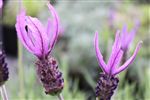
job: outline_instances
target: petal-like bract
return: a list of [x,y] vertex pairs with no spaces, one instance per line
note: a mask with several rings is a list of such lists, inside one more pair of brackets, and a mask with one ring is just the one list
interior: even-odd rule
[[[48,7],[51,12],[51,13],[54,18],[54,21],[53,19],[52,24],[48,19],[48,24],[47,28],[44,27],[40,21],[36,18],[28,16],[26,16],[25,12],[23,9],[17,17],[17,19],[16,28],[18,37],[21,41],[27,50],[34,54],[39,58],[43,58],[48,56],[54,46],[55,43],[57,39],[59,30],[58,29],[59,23],[58,16],[54,8],[49,4],[48,3]],[[51,37],[53,38],[50,38]]]
[[28,37],[25,26],[26,26],[25,21],[25,12],[23,9],[19,15],[18,14],[16,21],[17,19],[17,22],[15,26],[16,26],[17,33],[18,37],[21,41],[28,51],[30,51],[30,52],[35,54],[34,46],[30,39]]
[[114,75],[118,74],[127,68],[128,68],[128,65],[132,63],[136,56],[141,46],[142,42],[142,41],[139,42],[135,50],[133,55],[131,56],[129,60],[126,61],[123,65],[119,67],[119,65],[125,51],[122,48],[122,37],[120,37],[119,33],[121,32],[117,31],[115,38],[115,41],[113,45],[111,55],[108,61],[108,64],[106,65],[103,59],[103,57],[99,49],[98,38],[98,32],[95,33],[94,44],[95,48],[96,56],[98,60],[99,65],[106,74],[110,75]]
[[112,48],[112,52],[110,57],[108,61],[108,64],[107,65],[109,69],[109,70],[110,75],[112,71],[116,69],[115,68],[119,63],[122,57],[123,53],[123,51],[121,49],[121,42],[119,34],[121,32],[118,31],[116,32],[115,41]]
[[[52,7],[49,3],[48,6],[48,7],[50,11],[51,12],[54,19],[52,23],[50,20],[48,21],[47,32],[48,35],[52,35],[52,37],[50,41],[50,46],[49,51],[50,53],[53,48],[57,40],[58,35],[59,31],[59,20],[58,15],[54,8],[53,9],[53,5]],[[52,28],[49,27],[51,26]],[[50,25],[50,24],[51,24],[52,25]]]
[[126,51],[134,38],[137,30],[139,26],[140,25],[136,25],[129,33],[128,30],[127,25],[124,25],[121,32],[121,38],[122,48],[125,52]]
[[103,58],[103,57],[99,49],[98,36],[98,32],[95,33],[94,43],[96,55],[99,65],[102,69],[104,72],[108,74],[107,66],[104,61]]
[[140,41],[137,45],[135,50],[132,56],[121,66],[119,68],[113,72],[113,75],[115,75],[119,73],[128,68],[128,65],[132,63],[136,56],[138,52],[141,47],[142,41]]

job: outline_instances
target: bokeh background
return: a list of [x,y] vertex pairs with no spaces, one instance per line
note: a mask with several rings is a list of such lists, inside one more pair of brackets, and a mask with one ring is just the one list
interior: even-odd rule
[[[127,55],[128,59],[132,54],[138,41],[142,40],[143,43],[142,47],[135,60],[130,66],[127,70],[118,75],[120,82],[118,88],[115,93],[112,99],[115,100],[150,100],[150,2],[147,0],[105,0],[51,0],[51,4],[55,7],[59,15],[61,21],[59,38],[55,47],[52,54],[57,59],[59,63],[59,67],[63,74],[65,80],[65,84],[64,89],[62,93],[65,99],[66,100],[95,100],[95,96],[94,93],[97,80],[101,71],[96,58],[95,53],[93,40],[95,31],[99,31],[99,46],[103,54],[105,61],[109,58],[116,30],[122,28],[124,24],[128,24],[129,32],[137,23],[140,25],[137,32],[134,40],[130,46]],[[0,26],[0,37],[3,44],[3,47],[7,55],[6,60],[8,64],[10,74],[9,79],[6,83],[6,87],[10,100],[57,100],[57,97],[50,96],[45,94],[41,84],[37,78],[35,68],[35,64],[36,58],[31,54],[21,45],[18,42],[15,29],[16,17],[19,8],[18,5],[18,0],[4,0],[4,5],[2,11],[1,21]],[[27,11],[28,15],[38,17],[42,23],[46,25],[47,18],[51,16],[46,5],[47,0],[23,0],[23,5]]]

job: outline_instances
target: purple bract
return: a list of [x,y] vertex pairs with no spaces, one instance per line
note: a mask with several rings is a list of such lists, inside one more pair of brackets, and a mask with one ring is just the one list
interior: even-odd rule
[[[98,32],[95,33],[94,44],[95,46],[96,56],[98,60],[99,65],[105,73],[111,76],[114,76],[118,74],[129,67],[127,66],[132,63],[136,56],[141,46],[142,42],[141,40],[137,45],[135,50],[133,54],[124,64],[119,67],[119,64],[122,58],[124,52],[125,52],[123,48],[130,43],[131,38],[130,36],[126,37],[128,35],[124,34],[124,38],[121,37],[119,33],[121,32],[117,31],[115,38],[115,41],[112,48],[112,52],[107,64],[105,62],[103,59],[103,57],[99,49],[98,36]],[[123,40],[126,38],[128,40]]]
[[139,24],[138,20],[135,24],[135,27],[129,32],[128,33],[128,29],[127,25],[124,25],[121,32],[121,38],[122,48],[125,52],[126,51],[134,38],[137,31],[139,27],[140,22]]
[[48,7],[53,17],[53,21],[52,19],[48,19],[48,23],[46,27],[44,27],[40,21],[36,18],[28,16],[26,16],[26,12],[23,10],[21,11],[19,15],[18,14],[16,21],[17,19],[16,28],[18,37],[23,44],[26,49],[35,55],[40,59],[42,59],[48,56],[51,52],[56,42],[58,36],[59,30],[59,21],[58,16],[54,8],[49,4],[48,3]]

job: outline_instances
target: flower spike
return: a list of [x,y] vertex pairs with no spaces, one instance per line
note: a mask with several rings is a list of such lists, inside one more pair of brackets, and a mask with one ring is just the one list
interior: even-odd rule
[[122,66],[118,67],[119,64],[122,58],[124,53],[125,53],[128,46],[134,36],[133,37],[133,33],[129,35],[128,33],[127,35],[127,26],[124,26],[121,36],[120,35],[118,30],[115,37],[115,41],[113,45],[111,55],[108,61],[107,66],[105,63],[103,59],[103,57],[99,49],[98,44],[98,32],[95,33],[94,43],[96,55],[99,64],[104,73],[101,73],[98,81],[97,84],[95,93],[98,100],[110,100],[113,94],[115,89],[117,88],[119,81],[119,79],[115,76],[129,67],[127,66],[132,63],[136,56],[138,52],[141,47],[142,43],[142,41],[140,41],[137,45],[135,50],[133,54]]
[[38,60],[36,61],[36,65],[37,73],[38,77],[42,84],[45,89],[45,93],[47,94],[54,95],[59,95],[62,90],[64,86],[64,80],[62,74],[59,69],[58,66],[57,60],[54,59],[51,54],[50,54],[57,40],[58,35],[59,31],[59,19],[57,14],[55,10],[52,5],[48,4],[47,5],[53,17],[53,19],[48,19],[48,24],[46,28],[43,25],[38,19],[33,17],[27,16],[24,10],[20,11],[22,12],[17,16],[17,20],[16,27],[18,37],[21,41],[26,49],[30,52],[37,56]]

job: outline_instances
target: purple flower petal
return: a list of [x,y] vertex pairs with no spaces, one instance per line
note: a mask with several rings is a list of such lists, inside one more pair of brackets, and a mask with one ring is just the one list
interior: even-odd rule
[[40,48],[36,48],[40,50],[41,48],[42,50],[41,51],[41,55],[46,56],[46,55],[48,52],[48,37],[44,28],[44,27],[40,21],[36,18],[34,18],[27,16],[26,19],[28,25],[32,27],[32,30],[36,32],[35,35],[33,32],[32,36],[35,38],[33,39],[37,41],[34,42],[38,44],[38,43],[42,46]]
[[108,64],[107,65],[109,69],[109,71],[110,75],[112,71],[116,69],[114,68],[119,64],[123,54],[123,51],[121,49],[121,45],[120,40],[121,42],[119,34],[121,32],[117,31],[115,38],[115,42],[114,42],[111,55],[108,61]]
[[34,45],[35,46],[35,50],[37,53],[38,51],[41,56],[42,54],[42,45],[40,35],[37,29],[34,25],[31,20],[31,17],[30,16],[26,16],[25,23],[26,21],[26,26],[25,27],[28,35],[28,39],[29,37],[30,39]]
[[[53,17],[54,17],[54,20],[52,20],[52,24],[49,20],[47,28],[44,27],[40,21],[36,18],[28,16],[25,15],[25,11],[21,11],[21,12],[17,17],[17,19],[16,28],[19,39],[21,40],[23,44],[30,52],[34,54],[39,58],[46,58],[44,57],[48,56],[52,49],[53,48],[58,36],[59,28],[58,29],[59,22],[57,14],[54,8],[49,4],[48,3],[48,7],[51,12]],[[49,36],[51,33],[51,39]]]
[[128,44],[127,45],[128,34],[127,30],[128,32],[127,25],[125,24],[122,29],[121,34],[121,41],[122,49],[125,50],[126,49]]
[[107,73],[108,73],[107,66],[104,61],[103,58],[103,57],[99,49],[98,36],[98,32],[95,33],[94,43],[96,55],[99,65],[104,72]]
[[32,53],[34,53],[34,46],[31,42],[27,36],[25,29],[25,11],[20,11],[22,12],[18,15],[16,21],[17,19],[17,22],[15,26],[16,26],[17,33],[18,37],[26,48],[26,49]]
[[[47,5],[49,9],[52,14],[53,18],[54,16],[54,22],[53,20],[54,25],[54,29],[52,30],[54,30],[52,34],[53,34],[52,39],[50,42],[51,44],[49,50],[50,53],[53,48],[57,40],[58,35],[59,31],[59,20],[57,12],[55,10],[52,5],[48,3]],[[49,27],[50,26],[46,27],[49,28]],[[48,32],[47,34],[49,34]],[[48,30],[48,29],[47,28],[47,30]]]
[[127,37],[126,40],[126,48],[128,49],[129,46],[133,40],[135,36],[136,31],[135,30],[134,28],[131,32],[129,32],[127,36],[125,37]]
[[[23,44],[26,48],[28,50],[32,53],[34,54],[38,57],[42,57],[43,55],[43,51],[41,50],[42,46],[40,44],[41,41],[39,41],[39,31],[35,25],[35,21],[33,22],[33,19],[36,20],[34,18],[27,16],[25,16],[25,12],[23,9],[21,12],[17,17],[17,21],[16,26],[17,34],[19,38],[22,42]],[[39,26],[37,27],[41,27],[43,26]],[[36,24],[38,25],[37,22]]]
[[122,38],[127,35],[128,28],[126,24],[125,24],[122,29],[122,35],[121,33]]
[[54,35],[56,35],[55,31],[56,31],[55,25],[53,24],[55,24],[53,20],[49,18],[48,20],[47,29],[46,27],[46,32],[49,38],[49,42],[48,40],[49,44],[48,48],[49,46],[48,50],[49,48],[48,52],[51,52],[52,48],[52,44],[54,41]]
[[137,45],[135,50],[132,56],[121,66],[116,70],[113,72],[113,75],[115,75],[119,73],[128,68],[128,65],[132,63],[136,56],[138,52],[141,47],[142,43],[142,41],[140,41]]
[[[49,18],[48,21],[47,25],[46,32],[48,36],[48,38],[49,36],[51,41],[52,37],[52,36],[54,32],[54,21],[53,20]],[[49,40],[49,42],[50,42],[50,41]]]
[[129,33],[127,30],[127,25],[124,25],[121,33],[121,38],[122,48],[125,52],[126,51],[133,40],[135,36],[137,30],[139,26],[138,23]]

